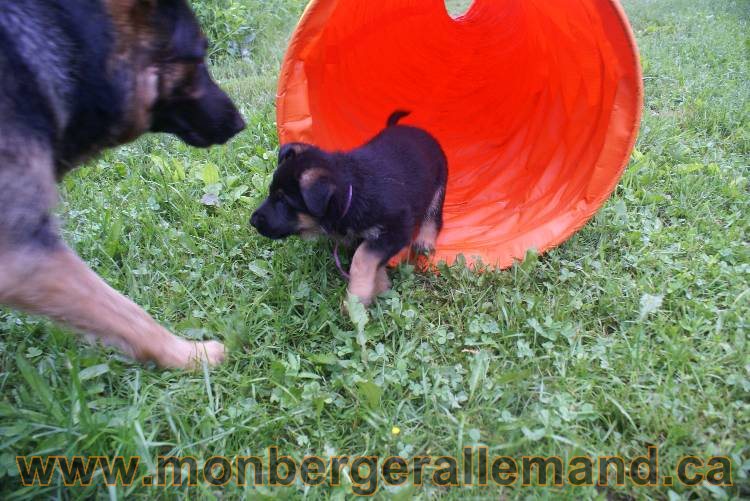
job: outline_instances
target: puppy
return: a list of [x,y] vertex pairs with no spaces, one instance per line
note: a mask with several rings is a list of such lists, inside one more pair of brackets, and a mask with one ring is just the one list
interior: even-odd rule
[[250,222],[263,236],[279,240],[292,235],[309,236],[322,233],[338,238],[353,238],[361,242],[353,256],[350,272],[348,292],[364,304],[369,305],[374,297],[391,288],[385,267],[389,259],[411,244],[416,252],[431,252],[442,227],[442,214],[448,170],[446,156],[436,139],[425,130],[397,123],[409,112],[396,111],[387,120],[386,128],[363,146],[347,152],[327,152],[309,144],[293,143],[285,145],[280,149],[277,169],[274,174],[268,197],[252,215]]

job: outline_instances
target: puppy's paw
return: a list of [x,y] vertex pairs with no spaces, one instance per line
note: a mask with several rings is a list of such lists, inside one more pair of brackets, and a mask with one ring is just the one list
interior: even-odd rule
[[391,282],[387,274],[385,267],[381,267],[376,275],[375,288],[375,295],[378,296],[390,290],[391,286]]
[[344,312],[351,313],[349,306],[351,304],[360,304],[365,307],[369,307],[372,303],[373,299],[373,296],[367,296],[357,295],[353,293],[349,290],[347,290],[347,293],[343,303]]
[[200,368],[205,360],[209,366],[215,366],[223,362],[226,356],[226,350],[223,344],[216,341],[194,342],[181,339],[177,339],[171,347],[165,349],[162,353],[156,360],[157,364],[165,368],[193,369]]
[[413,251],[418,255],[422,255],[429,256],[434,252],[439,231],[439,227],[435,221],[428,221],[423,223],[415,240],[412,244]]
[[367,306],[361,302],[360,298],[352,295],[348,292],[346,300],[342,301],[342,309],[344,312],[344,316],[347,316],[351,322],[356,328],[359,333],[363,332],[369,320],[369,316]]
[[412,252],[415,257],[423,256],[424,257],[430,257],[435,251],[434,242],[422,241],[417,240],[412,245]]

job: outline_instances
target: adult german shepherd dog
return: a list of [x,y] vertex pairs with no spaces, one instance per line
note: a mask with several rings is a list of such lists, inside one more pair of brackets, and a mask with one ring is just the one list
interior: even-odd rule
[[102,149],[129,142],[147,131],[173,133],[190,145],[204,147],[224,143],[244,128],[244,121],[227,95],[212,81],[205,64],[207,43],[186,0],[1,0],[0,5],[0,303],[35,314],[44,315],[122,349],[139,360],[152,360],[162,367],[186,368],[202,360],[214,365],[224,359],[224,345],[214,341],[195,343],[176,337],[154,321],[147,313],[103,282],[61,239],[51,210],[56,202],[56,182],[68,171]]

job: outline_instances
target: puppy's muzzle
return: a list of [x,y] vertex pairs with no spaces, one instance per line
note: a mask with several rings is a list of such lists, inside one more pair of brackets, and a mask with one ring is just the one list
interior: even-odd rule
[[264,225],[265,221],[265,216],[256,211],[252,215],[250,219],[250,224],[255,228],[259,230],[260,230],[261,226]]
[[267,200],[252,214],[250,221],[250,225],[257,229],[260,234],[268,238],[276,240],[288,237],[296,233],[297,229],[295,222],[289,219],[288,214],[283,214],[279,213],[281,209]]

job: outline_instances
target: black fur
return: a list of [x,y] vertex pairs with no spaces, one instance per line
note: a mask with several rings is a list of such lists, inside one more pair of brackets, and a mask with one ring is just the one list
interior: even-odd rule
[[107,142],[107,136],[123,115],[127,93],[122,80],[115,78],[107,71],[109,58],[114,45],[112,24],[101,5],[96,2],[52,2],[49,21],[59,26],[61,31],[67,35],[65,42],[66,50],[61,54],[73,77],[69,92],[70,112],[69,125],[55,143],[59,160],[58,165],[58,177],[74,166],[77,159],[86,153],[92,144],[102,144]]
[[[207,50],[207,43],[188,5],[182,0],[161,1],[158,7],[158,16],[163,31],[173,34],[164,47],[158,48],[162,53],[158,58],[168,61],[196,62],[195,70],[192,74],[192,81],[169,99],[160,100],[154,108],[154,120],[151,131],[174,133],[193,146],[203,147],[225,142],[227,131],[236,131],[244,128],[244,123],[231,101],[221,89],[213,83],[204,61]],[[200,90],[201,98],[196,100],[192,96],[196,90]]]
[[173,336],[128,299],[110,289],[62,242],[53,212],[57,199],[56,181],[69,170],[104,149],[128,142],[151,130],[172,133],[191,145],[202,146],[224,143],[245,127],[238,110],[212,80],[205,66],[206,42],[186,0],[0,0],[0,304],[46,316],[122,348],[142,360],[152,359],[164,367],[191,367],[197,358],[215,364],[224,357],[224,347],[218,342],[188,342]]
[[[126,142],[149,130],[176,134],[190,144],[201,146],[223,143],[244,127],[244,122],[228,96],[212,81],[205,64],[206,40],[185,0],[134,1],[122,12],[133,13],[133,18],[115,20],[111,6],[118,3],[98,0],[2,0],[0,8],[0,250],[33,242],[48,244],[59,240],[53,218],[48,214],[54,202],[54,187],[49,186],[48,170],[57,180],[79,163],[102,149]],[[137,84],[147,70],[155,73],[152,93],[146,92]],[[144,103],[145,95],[152,95],[152,101]],[[125,23],[128,33],[119,33]]]
[[397,110],[391,114],[386,123],[386,127],[391,127],[398,124],[401,119],[406,117],[411,114],[409,111]]
[[[444,152],[434,137],[422,129],[397,123],[409,112],[397,111],[390,116],[384,130],[363,146],[348,152],[326,152],[314,146],[300,143],[287,144],[279,151],[279,164],[270,186],[269,196],[252,216],[251,223],[262,235],[275,239],[312,231],[301,226],[299,214],[314,218],[322,232],[333,236],[354,238],[367,241],[370,249],[378,253],[384,263],[411,243],[417,230],[428,219],[436,224],[438,232],[442,225],[442,206],[447,174],[447,162]],[[307,188],[300,186],[306,180],[315,179]],[[436,201],[436,210],[430,211],[430,206]],[[353,194],[349,201],[349,188]]]

